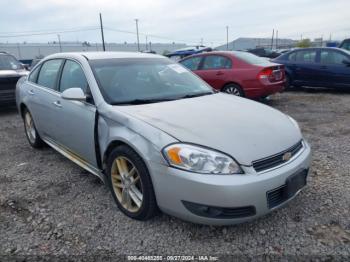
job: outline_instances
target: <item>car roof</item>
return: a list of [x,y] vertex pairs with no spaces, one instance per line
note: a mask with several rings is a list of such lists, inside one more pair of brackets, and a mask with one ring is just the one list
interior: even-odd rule
[[58,53],[47,56],[45,59],[60,58],[73,58],[82,57],[82,56],[89,60],[105,59],[124,58],[164,58],[166,57],[160,55],[147,53],[131,52],[109,52],[111,51],[104,52],[100,51],[102,52],[72,52]]

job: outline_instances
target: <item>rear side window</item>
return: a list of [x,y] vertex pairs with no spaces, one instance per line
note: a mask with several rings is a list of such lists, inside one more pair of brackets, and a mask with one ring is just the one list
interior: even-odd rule
[[28,78],[29,81],[35,83],[37,82],[38,75],[40,70],[40,66],[39,66],[35,68],[30,74]]
[[342,65],[344,60],[349,60],[348,57],[343,54],[340,53],[332,50],[322,50],[320,56],[320,62],[323,64],[335,64]]
[[310,63],[314,63],[316,58],[316,50],[306,50],[302,51],[299,51],[295,52],[295,60],[293,60],[297,62]]
[[47,61],[42,65],[42,66],[39,74],[37,84],[51,89],[55,89],[55,86],[59,70],[62,63],[62,59],[55,59]]
[[193,70],[197,70],[199,66],[201,59],[201,57],[192,57],[194,58],[190,58],[180,62],[183,65],[189,69],[193,71]]
[[205,70],[208,69],[227,69],[231,68],[231,61],[227,58],[222,56],[210,55],[208,56],[206,56],[203,64],[203,68],[201,68]]
[[85,75],[80,65],[77,63],[73,61],[69,60],[67,60],[63,68],[60,83],[60,92],[62,92],[69,88],[78,87],[80,88],[86,93],[88,85]]

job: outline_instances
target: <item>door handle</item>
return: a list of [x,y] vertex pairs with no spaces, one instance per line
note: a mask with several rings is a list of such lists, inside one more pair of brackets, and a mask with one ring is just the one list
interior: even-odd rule
[[56,107],[61,108],[62,106],[60,102],[61,101],[56,101],[52,103],[56,106]]
[[35,94],[33,90],[31,89],[32,90],[28,90],[28,94],[30,95],[34,95]]
[[224,73],[220,71],[219,71],[215,74],[218,75],[223,75]]

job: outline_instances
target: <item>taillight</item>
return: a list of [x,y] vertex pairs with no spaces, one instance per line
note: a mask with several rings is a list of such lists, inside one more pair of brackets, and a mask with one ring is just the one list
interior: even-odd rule
[[261,70],[258,75],[258,79],[264,84],[266,84],[274,82],[282,81],[284,77],[284,67],[282,66],[278,66],[280,67],[268,67]]

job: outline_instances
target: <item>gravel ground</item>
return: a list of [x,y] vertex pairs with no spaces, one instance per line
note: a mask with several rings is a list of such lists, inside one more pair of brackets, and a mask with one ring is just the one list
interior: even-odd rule
[[302,90],[275,95],[267,103],[293,117],[299,122],[305,136],[312,146],[313,152],[313,160],[309,186],[287,206],[264,217],[249,223],[227,227],[213,227],[191,224],[163,214],[150,221],[140,222],[129,219],[117,209],[107,188],[99,180],[51,149],[35,150],[30,147],[24,135],[22,121],[15,110],[0,111],[0,261],[20,256],[38,255],[72,256],[95,259],[102,254],[114,256],[118,254],[129,255],[218,255],[233,254],[237,256],[284,255],[294,259],[296,255],[304,255],[306,259],[316,255],[322,260],[329,259],[342,260],[350,259],[350,93],[338,93],[326,91],[308,92]]

